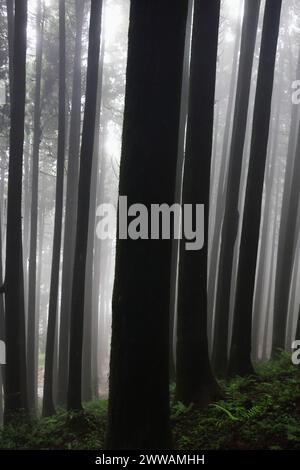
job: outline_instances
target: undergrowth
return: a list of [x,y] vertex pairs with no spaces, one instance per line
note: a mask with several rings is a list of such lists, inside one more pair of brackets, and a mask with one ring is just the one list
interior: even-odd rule
[[[205,410],[200,411],[192,408],[187,413],[181,403],[182,412],[180,416],[174,416],[173,423],[173,429],[176,449],[300,449],[300,367],[294,366],[287,354],[282,354],[280,360],[265,363],[256,367],[256,375],[245,377],[238,377],[226,383],[221,382],[225,395],[225,399],[211,405]],[[178,404],[174,403],[173,408],[178,409]]]
[[[175,449],[187,450],[229,449],[300,449],[300,367],[294,366],[287,355],[283,354],[279,360],[256,366],[257,375],[235,378],[230,381],[221,383],[224,393],[224,399],[212,404],[203,411],[192,406],[186,407],[181,402],[176,402],[172,392],[171,417]],[[10,425],[0,432],[0,449],[83,449],[98,450],[103,448],[106,426],[107,404],[105,400],[87,403],[83,412],[71,413],[61,410],[53,417],[40,419],[29,424]]]

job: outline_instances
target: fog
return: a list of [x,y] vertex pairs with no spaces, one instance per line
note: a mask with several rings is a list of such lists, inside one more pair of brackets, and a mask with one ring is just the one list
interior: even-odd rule
[[[299,202],[299,126],[300,120],[298,96],[300,73],[300,1],[283,0],[278,37],[262,196],[258,194],[256,203],[247,198],[254,186],[248,166],[255,139],[263,140],[257,125],[254,129],[262,35],[266,1],[261,2],[256,26],[255,12],[245,8],[244,0],[222,0],[221,5],[218,40],[211,157],[208,238],[203,241],[208,253],[207,282],[207,332],[209,355],[216,376],[224,377],[226,365],[234,339],[234,319],[237,300],[244,297],[237,288],[241,270],[243,241],[255,226],[257,213],[260,217],[253,295],[252,299],[251,358],[253,363],[269,360],[278,348],[292,352],[297,326],[299,331],[300,277]],[[24,147],[22,173],[22,233],[25,324],[27,354],[29,342],[34,341],[31,366],[35,372],[27,379],[32,385],[29,405],[40,414],[44,392],[46,349],[49,320],[51,286],[55,289],[53,278],[53,257],[58,257],[59,266],[54,303],[56,313],[52,384],[54,406],[65,405],[69,347],[69,336],[79,174],[79,148],[85,112],[90,13],[89,2],[83,2],[82,31],[78,33],[78,6],[74,0],[65,0],[65,116],[62,120],[65,124],[61,227],[58,254],[54,254],[57,201],[59,122],[60,111],[59,72],[60,38],[58,1],[54,0],[29,0],[28,5]],[[125,95],[130,0],[105,0],[103,6],[97,94],[91,180],[85,282],[82,365],[82,400],[86,402],[108,395],[112,320],[112,300],[115,277],[116,237],[117,219],[109,236],[102,240],[97,236],[98,206],[111,203],[117,213]],[[8,193],[10,110],[11,103],[9,57],[9,37],[6,2],[0,1],[0,193],[2,252],[2,281],[5,277]],[[188,161],[186,150],[189,128],[189,82],[193,68],[192,39],[193,23],[190,16],[186,27],[185,50],[178,143],[176,187],[173,202],[184,203],[184,170]],[[172,368],[176,369],[177,313],[180,302],[180,257],[183,249],[178,240],[173,240],[170,292]],[[81,47],[79,63],[80,84],[77,98],[79,125],[75,126],[74,93],[76,38],[79,33]],[[156,188],[162,181],[157,163],[158,174],[140,174]],[[39,93],[37,88],[39,40],[42,48]],[[35,278],[30,275],[32,255],[36,261]],[[161,103],[156,101],[157,119],[161,119]],[[38,153],[37,177],[34,168],[35,147]],[[4,314],[0,324],[1,340],[4,339]],[[37,214],[32,209],[35,192],[37,190]],[[33,317],[29,291],[35,296]],[[1,410],[5,404],[1,384]],[[36,246],[30,246],[36,230]],[[40,92],[40,110],[35,105]],[[166,85],[157,81],[157,89]],[[127,131],[126,136],[134,134],[135,130]],[[249,43],[252,36],[253,54]],[[37,124],[35,112],[40,112]],[[247,222],[253,216],[253,226]],[[30,291],[31,279],[35,287]],[[153,75],[158,72],[153,65]],[[173,117],[165,116],[167,122]]]

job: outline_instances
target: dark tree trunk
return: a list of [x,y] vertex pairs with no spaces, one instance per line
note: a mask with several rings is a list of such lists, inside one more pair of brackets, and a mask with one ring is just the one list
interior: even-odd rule
[[59,1],[59,100],[58,133],[57,162],[56,189],[54,231],[51,272],[50,291],[48,321],[46,347],[44,389],[43,404],[43,416],[49,416],[55,413],[53,394],[53,384],[55,361],[55,342],[57,323],[57,309],[59,281],[60,258],[62,227],[63,199],[64,167],[65,155],[65,123],[66,119],[65,92],[65,15],[65,2]]
[[235,106],[233,121],[233,126],[229,157],[229,163],[225,205],[221,236],[218,275],[216,286],[215,321],[214,328],[213,353],[212,359],[214,371],[219,377],[226,374],[227,363],[228,331],[230,302],[231,280],[234,256],[234,248],[237,234],[239,218],[238,211],[239,194],[246,129],[253,60],[256,38],[257,27],[260,7],[260,0],[245,1],[245,7],[242,31],[241,46]]
[[69,344],[72,277],[74,262],[75,240],[76,229],[77,207],[79,163],[80,135],[81,119],[81,66],[82,44],[82,31],[84,12],[84,1],[80,0],[76,0],[76,36],[73,75],[72,102],[72,107],[70,123],[68,167],[66,197],[65,224],[62,275],[62,286],[61,309],[59,340],[58,386],[58,404],[66,404],[67,395],[68,373],[69,363]]
[[279,27],[282,0],[267,0],[265,9],[262,36],[255,102],[252,129],[252,136],[246,190],[238,267],[231,347],[230,351],[229,370],[229,375],[243,375],[253,372],[251,360],[252,316],[255,279],[260,226],[262,197],[269,130],[274,73]]
[[37,6],[36,29],[36,77],[35,90],[34,113],[33,147],[32,154],[32,181],[31,186],[32,190],[31,203],[30,245],[28,281],[28,303],[27,348],[28,396],[28,402],[30,410],[35,413],[37,402],[37,388],[36,363],[36,342],[38,342],[38,337],[36,337],[36,280],[37,262],[36,258],[37,252],[37,234],[38,212],[38,190],[39,168],[39,151],[41,135],[41,127],[40,123],[41,115],[41,83],[42,61],[43,36],[42,9],[41,0],[38,0]]
[[[13,46],[14,24],[14,0],[6,0],[7,14],[8,42],[9,68],[9,79],[10,101],[12,98],[12,90],[13,76],[12,72],[13,68],[12,64],[13,58]],[[2,226],[2,222],[5,214],[4,201],[5,171],[4,165],[2,165],[1,172],[1,198],[0,202],[1,206],[0,225],[0,251],[1,249],[0,258],[0,284],[2,287],[3,279],[3,262],[2,258],[3,254],[3,249],[2,243],[4,236],[4,222]],[[1,399],[0,408],[0,425],[3,425],[3,419],[4,399],[5,393],[4,389],[5,383],[5,366],[0,364],[0,401]],[[4,300],[1,293],[0,300],[0,340],[5,341],[5,327],[4,304]]]
[[82,348],[83,344],[84,311],[85,293],[85,277],[87,250],[90,201],[91,177],[93,156],[95,123],[97,102],[96,98],[97,94],[99,65],[100,39],[102,8],[102,1],[96,0],[91,0],[91,14],[89,36],[88,65],[87,72],[86,98],[83,127],[80,160],[80,166],[77,213],[77,221],[74,266],[74,270],[72,287],[71,312],[70,350],[68,392],[67,403],[69,409],[81,409]]
[[8,195],[7,220],[6,255],[5,286],[5,306],[6,310],[5,321],[6,354],[5,403],[4,419],[7,424],[13,417],[14,413],[27,410],[27,402],[26,385],[24,381],[24,373],[26,377],[25,326],[23,272],[22,247],[22,177],[24,134],[25,99],[26,75],[26,52],[27,0],[21,2],[17,2],[15,7],[12,70],[10,75],[12,80],[11,107],[10,149],[9,160]]
[[190,75],[190,84],[185,156],[182,197],[182,204],[205,204],[205,245],[201,250],[191,251],[187,250],[185,246],[187,240],[183,237],[180,246],[178,286],[177,349],[176,374],[176,391],[177,399],[187,405],[194,403],[200,406],[205,406],[219,394],[219,389],[212,373],[209,358],[207,332],[207,251],[210,180],[215,86],[220,1],[200,0],[195,0],[194,7]]
[[[172,240],[117,239],[115,282],[113,296],[112,339],[110,375],[110,385],[107,448],[112,449],[166,449],[172,444],[169,423],[169,332],[170,280]],[[178,144],[181,88],[188,1],[180,0],[164,0],[160,1],[132,0],[131,4],[122,156],[120,172],[120,195],[128,197],[128,204],[143,203],[150,212],[151,204],[173,204],[175,195],[176,163]]]
[[[5,365],[0,363],[0,426],[2,426],[3,420],[3,389],[5,382]],[[0,295],[0,341],[5,341],[5,321],[4,302],[3,295]],[[2,256],[2,221],[0,216],[0,284],[1,286],[3,281],[2,276],[3,269]],[[2,204],[2,200],[0,203]]]

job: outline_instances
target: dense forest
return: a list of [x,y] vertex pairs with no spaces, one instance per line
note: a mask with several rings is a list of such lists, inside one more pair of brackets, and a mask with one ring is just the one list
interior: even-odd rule
[[300,449],[300,0],[0,0],[0,449],[23,449],[150,450]]

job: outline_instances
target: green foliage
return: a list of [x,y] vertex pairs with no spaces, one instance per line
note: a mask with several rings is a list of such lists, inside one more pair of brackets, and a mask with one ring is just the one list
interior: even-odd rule
[[[181,415],[181,419],[175,422],[174,431],[176,448],[185,450],[198,448],[209,449],[300,449],[300,368],[292,364],[288,354],[282,353],[279,360],[257,365],[257,376],[238,377],[228,382],[222,381],[222,384],[226,398],[218,403],[214,403],[204,410],[191,409],[188,413]],[[173,407],[178,407],[175,402]]]
[[107,409],[107,401],[102,401],[89,403],[84,411],[75,413],[71,412],[61,411],[54,416],[22,425],[10,425],[3,430],[0,439],[0,448],[5,449],[68,449],[72,450],[87,449],[95,450],[103,447],[105,433]]
[[175,402],[172,408],[171,419],[171,420],[175,420],[181,417],[186,414],[191,410],[193,406],[192,404],[187,407],[181,402]]
[[[226,399],[213,404],[202,410],[194,406],[187,406],[175,400],[175,388],[171,385],[171,419],[175,448],[184,450],[197,449],[300,449],[300,368],[292,364],[288,355],[282,354],[279,360],[257,365],[257,376],[245,377],[238,377],[228,382],[222,381],[221,385]],[[86,403],[84,412],[76,413],[69,413],[61,409],[57,415],[30,423],[19,422],[15,426],[9,425],[0,435],[0,449],[102,449],[104,444],[107,412],[107,400]]]

